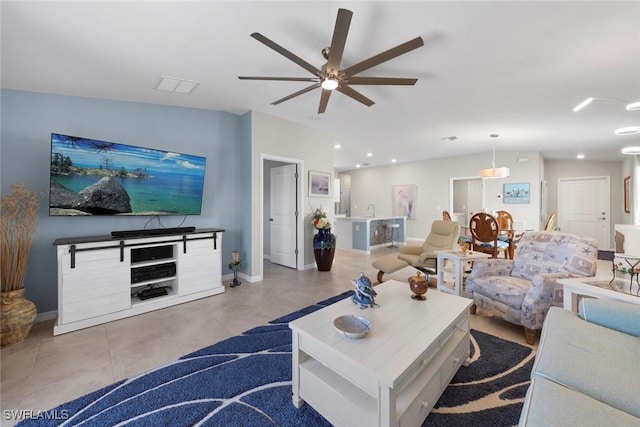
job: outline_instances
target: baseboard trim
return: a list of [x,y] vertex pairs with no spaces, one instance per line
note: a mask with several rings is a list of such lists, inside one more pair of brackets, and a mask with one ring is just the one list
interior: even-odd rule
[[41,313],[37,313],[37,314],[34,321],[36,323],[42,322],[50,320],[55,320],[57,317],[57,310],[52,310],[54,311],[50,311]]

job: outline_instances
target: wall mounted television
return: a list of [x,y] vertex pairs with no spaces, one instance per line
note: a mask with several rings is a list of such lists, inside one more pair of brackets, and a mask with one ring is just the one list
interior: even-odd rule
[[197,215],[201,214],[206,161],[205,157],[60,134],[51,133],[51,153],[49,216],[106,215]]

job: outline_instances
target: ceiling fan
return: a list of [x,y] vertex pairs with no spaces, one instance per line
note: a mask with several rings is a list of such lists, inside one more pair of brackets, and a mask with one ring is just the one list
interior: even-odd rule
[[237,77],[242,80],[261,80],[314,82],[314,84],[273,102],[273,106],[318,88],[322,88],[318,114],[325,112],[331,93],[334,89],[368,106],[374,105],[373,101],[351,87],[353,85],[414,85],[418,80],[414,78],[370,77],[360,77],[356,75],[375,66],[399,56],[424,45],[422,38],[418,37],[344,69],[339,69],[353,12],[346,9],[339,9],[330,46],[322,50],[322,55],[328,61],[319,69],[315,67],[296,55],[261,34],[256,32],[250,36],[279,53],[314,75],[316,77],[253,77],[241,76]]

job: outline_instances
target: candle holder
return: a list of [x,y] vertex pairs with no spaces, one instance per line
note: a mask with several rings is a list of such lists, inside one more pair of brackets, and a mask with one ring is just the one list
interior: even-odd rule
[[240,269],[242,262],[239,257],[239,251],[232,251],[232,262],[227,267],[233,272],[234,276],[232,283],[229,286],[233,288],[237,286],[241,285],[241,283],[238,279],[238,272]]

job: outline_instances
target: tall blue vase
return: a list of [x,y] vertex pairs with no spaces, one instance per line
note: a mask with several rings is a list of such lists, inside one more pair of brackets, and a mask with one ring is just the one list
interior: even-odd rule
[[318,229],[318,233],[314,236],[313,240],[314,254],[318,270],[321,271],[330,271],[335,253],[336,241],[336,237],[331,233],[331,229]]

